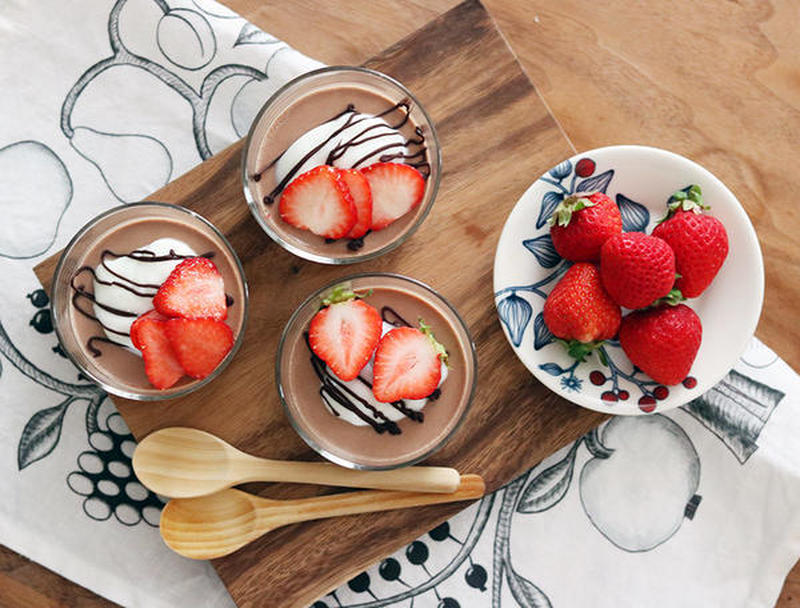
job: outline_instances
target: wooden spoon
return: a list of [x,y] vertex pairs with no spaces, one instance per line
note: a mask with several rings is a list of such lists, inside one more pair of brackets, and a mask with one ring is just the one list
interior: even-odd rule
[[475,499],[482,497],[486,488],[480,475],[463,475],[457,490],[451,494],[384,491],[360,491],[293,500],[270,500],[233,489],[227,489],[205,497],[170,500],[161,513],[160,532],[166,544],[175,552],[193,559],[211,559],[228,555],[273,529],[293,523],[332,517]]
[[452,493],[459,485],[459,474],[455,469],[442,467],[413,467],[384,471],[358,471],[323,462],[297,462],[263,459],[242,452],[218,437],[200,430],[181,427],[170,427],[153,432],[138,445],[133,456],[133,466],[138,479],[153,492],[169,497],[182,498],[204,496],[241,483],[257,481],[305,483],[334,486],[427,492]]

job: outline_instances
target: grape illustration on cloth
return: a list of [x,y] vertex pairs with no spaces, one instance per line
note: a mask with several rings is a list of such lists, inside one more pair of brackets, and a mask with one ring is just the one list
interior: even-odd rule
[[[78,374],[78,383],[66,382],[37,367],[20,352],[0,322],[0,353],[18,370],[34,382],[63,397],[62,402],[35,412],[24,426],[17,448],[17,467],[21,471],[52,454],[59,443],[66,413],[75,403],[86,402],[85,425],[89,449],[77,457],[78,469],[68,475],[66,481],[69,489],[83,498],[83,509],[87,517],[103,522],[113,516],[120,523],[131,527],[141,522],[157,527],[163,502],[136,480],[131,461],[135,441],[120,415],[114,411],[104,391]],[[25,297],[35,311],[29,324],[36,333],[49,335],[53,333],[49,298],[44,290],[38,288]],[[52,351],[63,354],[57,344]],[[112,412],[103,414],[104,409]]]

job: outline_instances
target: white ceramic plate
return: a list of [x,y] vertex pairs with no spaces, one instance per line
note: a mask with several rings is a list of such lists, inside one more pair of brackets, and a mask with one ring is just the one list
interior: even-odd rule
[[[755,232],[739,201],[721,181],[694,161],[664,150],[641,146],[612,146],[581,153],[559,164],[537,179],[521,197],[508,217],[497,246],[494,269],[495,301],[503,330],[520,360],[547,387],[580,406],[613,414],[640,414],[673,409],[704,393],[725,376],[744,350],[757,325],[762,306],[764,278],[762,257]],[[622,211],[624,230],[651,231],[656,221],[665,215],[667,202],[672,193],[695,183],[700,185],[710,212],[724,223],[729,239],[729,255],[712,284],[700,297],[685,302],[699,315],[703,326],[703,340],[688,379],[682,384],[664,388],[633,367],[615,340],[604,346],[610,365],[603,366],[595,353],[579,364],[569,358],[562,346],[552,341],[552,336],[543,323],[542,311],[545,298],[569,265],[553,249],[546,220],[559,201],[573,192],[600,190],[616,201]]]

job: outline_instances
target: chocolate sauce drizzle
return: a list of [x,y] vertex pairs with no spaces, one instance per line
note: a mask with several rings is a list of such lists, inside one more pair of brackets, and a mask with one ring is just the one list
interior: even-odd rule
[[[404,126],[410,119],[411,101],[404,99],[374,117],[380,118],[399,110],[403,112],[403,118],[395,125],[381,124],[366,127],[345,141],[340,142],[329,152],[324,164],[331,165],[351,148],[368,142],[395,135],[396,131]],[[298,161],[270,193],[263,197],[263,205],[272,205],[278,196],[294,178],[302,166],[315,154],[345,130],[361,122],[367,120],[367,116],[356,118],[358,114],[354,104],[348,104],[344,110],[323,124],[334,121],[350,113],[346,121],[322,142],[313,148],[302,158]],[[426,180],[430,174],[430,165],[427,159],[427,151],[423,129],[417,125],[415,129],[415,136],[404,141],[405,146],[421,146],[416,152],[406,154],[402,152],[380,155],[379,162],[390,162],[400,160],[420,171]],[[372,150],[354,163],[351,168],[357,168],[377,153],[397,147],[397,143],[390,143]],[[273,167],[286,151],[285,149],[281,154],[269,163],[265,168],[250,177],[258,183],[265,171]],[[365,235],[357,239],[351,239],[347,246],[353,252],[363,248]],[[326,243],[336,242],[332,239],[326,239]]]
[[[379,434],[387,432],[391,435],[400,435],[402,431],[397,423],[385,416],[382,412],[349,388],[328,369],[324,361],[317,356],[310,347],[309,336],[307,331],[304,335],[310,354],[310,363],[321,383],[319,393],[323,401],[328,407],[332,414],[338,417],[339,413],[331,403],[334,402],[350,411],[368,424]],[[395,327],[413,327],[391,307],[383,306],[380,312],[383,321]],[[390,404],[408,418],[419,423],[424,423],[424,413],[408,408],[403,401],[395,401]],[[438,387],[427,399],[435,401],[441,397],[441,391]],[[356,379],[371,390],[373,385],[359,374]]]
[[[86,301],[112,314],[128,318],[138,318],[138,313],[116,308],[97,301],[93,292],[88,290],[85,285],[75,283],[85,273],[92,275],[92,280],[101,285],[119,287],[137,296],[151,298],[155,296],[161,284],[139,283],[112,270],[107,264],[108,259],[117,259],[125,257],[141,262],[150,263],[181,260],[193,257],[204,257],[210,259],[216,254],[212,251],[204,253],[199,256],[177,254],[174,250],[170,250],[168,254],[160,256],[149,250],[142,249],[123,254],[116,253],[108,249],[101,251],[100,264],[111,275],[126,282],[125,283],[114,280],[106,281],[98,278],[95,269],[89,265],[80,267],[73,275],[70,280],[70,286],[74,292],[71,299],[73,305],[80,314],[98,323],[105,332],[129,338],[129,332],[122,332],[111,328],[100,321],[95,314],[82,307],[81,302]],[[95,357],[102,356],[102,351],[94,344],[98,342],[111,344],[124,348],[126,347],[104,336],[95,335],[88,338],[86,345],[87,349]],[[226,293],[226,303],[228,307],[232,306],[234,301],[232,296]]]

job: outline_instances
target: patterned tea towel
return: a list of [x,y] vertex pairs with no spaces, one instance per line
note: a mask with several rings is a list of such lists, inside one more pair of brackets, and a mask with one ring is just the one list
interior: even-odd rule
[[116,0],[112,2],[49,0],[3,0],[0,16],[0,178],[0,274],[0,474],[0,543],[127,607],[226,606],[233,603],[209,563],[181,559],[166,548],[156,530],[162,502],[134,479],[129,461],[134,444],[127,428],[103,392],[87,383],[59,351],[51,323],[48,299],[31,270],[39,261],[61,249],[83,224],[100,212],[123,203],[140,200],[246,134],[257,110],[278,87],[303,72],[320,66],[211,0]]
[[[106,396],[83,379],[57,349],[47,299],[31,269],[61,247],[87,220],[109,207],[143,198],[245,134],[259,106],[283,82],[318,65],[211,0],[120,0],[101,2],[6,0],[0,13],[0,84],[5,94],[0,98],[0,267],[4,287],[0,294],[0,489],[5,499],[0,509],[0,542],[123,606],[200,608],[233,604],[210,565],[177,557],[163,545],[156,528],[161,501],[136,482],[129,465],[134,439]],[[755,339],[735,370],[714,389],[685,408],[662,415],[614,419],[560,451],[494,495],[488,497],[317,602],[315,608],[346,606],[460,607],[685,606],[771,606],[800,551],[800,379],[772,352]]]

